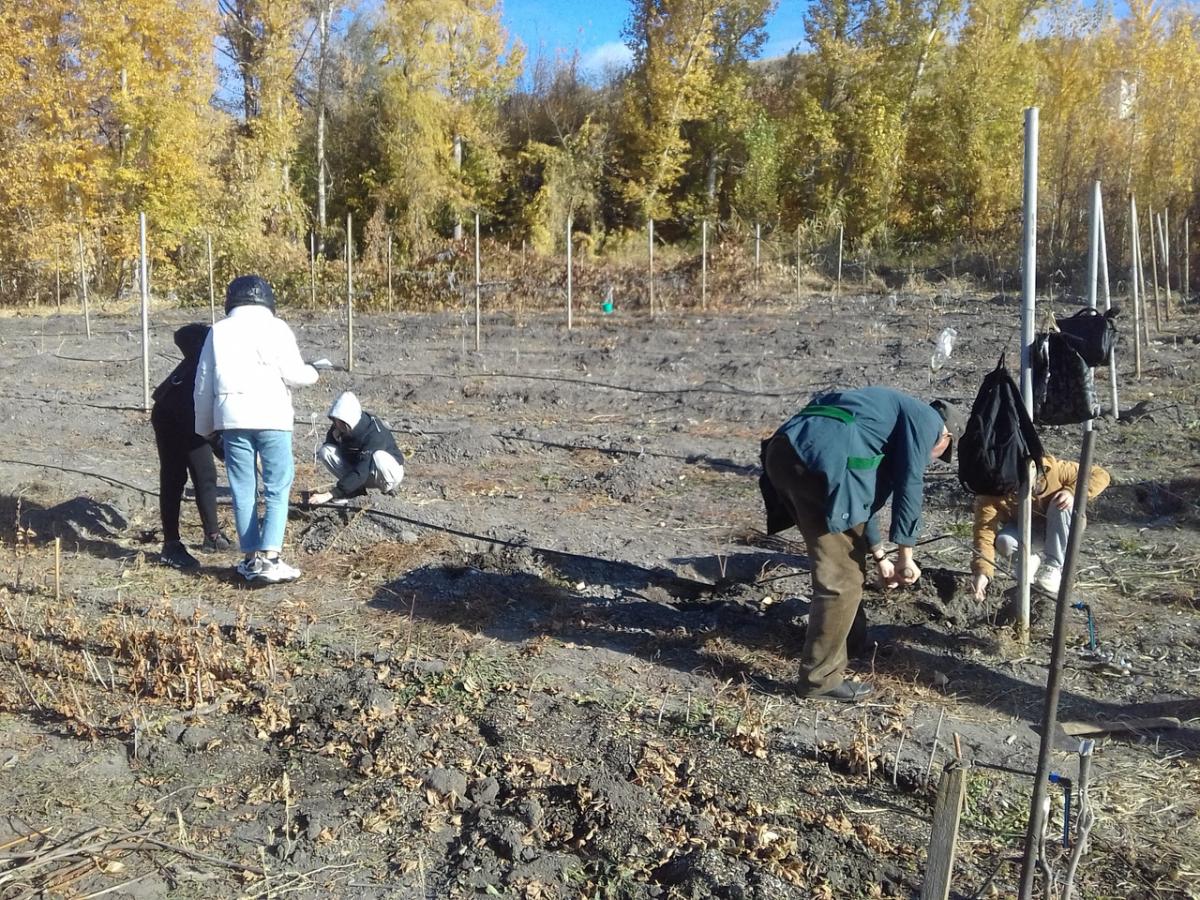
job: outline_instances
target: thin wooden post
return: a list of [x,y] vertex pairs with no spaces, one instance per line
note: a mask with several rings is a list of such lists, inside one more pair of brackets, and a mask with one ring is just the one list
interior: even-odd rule
[[701,306],[702,310],[706,310],[707,300],[707,263],[708,249],[707,245],[708,241],[707,236],[707,219],[702,220],[702,254],[701,285]]
[[56,537],[54,547],[54,578],[55,602],[61,601],[61,537]]
[[[1020,391],[1027,413],[1033,416],[1033,392],[1031,351],[1034,338],[1036,295],[1036,257],[1039,108],[1031,107],[1025,110],[1025,132],[1023,218],[1023,236]],[[1031,460],[1026,463],[1018,494],[1018,542],[1017,593],[1018,639],[1028,643],[1030,620],[1030,584],[1029,559],[1032,530],[1032,491],[1035,463]]]
[[1152,275],[1154,291],[1154,298],[1155,326],[1156,332],[1161,332],[1162,324],[1160,305],[1160,295],[1158,278],[1156,240],[1155,232],[1158,222],[1151,208],[1148,212],[1148,217],[1151,227],[1150,242],[1152,261]]
[[90,340],[92,336],[90,322],[90,312],[87,283],[86,259],[82,229],[78,234],[78,243],[80,274],[81,299],[85,324],[86,337]]
[[387,248],[387,279],[388,301],[388,309],[390,313],[393,308],[393,301],[394,297],[393,290],[393,235],[389,229],[388,235]]
[[[1112,307],[1109,269],[1107,255],[1106,232],[1102,202],[1099,209],[1099,247],[1100,273],[1105,311],[1109,311]],[[1110,391],[1110,401],[1113,419],[1119,421],[1120,413],[1118,391],[1118,365],[1116,347],[1111,352],[1108,364]]]
[[796,229],[795,252],[796,286],[796,297],[799,302],[801,296],[801,226],[797,225]]
[[1190,296],[1190,219],[1185,219],[1184,226],[1183,249],[1183,280],[1181,294],[1181,302],[1186,305]]
[[56,312],[61,313],[61,278],[59,250],[59,246],[56,240],[54,249],[55,281]]
[[955,761],[948,764],[939,781],[936,801],[933,814],[925,877],[922,887],[921,900],[949,900],[959,827],[966,790],[966,768]]
[[1139,285],[1139,276],[1138,253],[1139,247],[1136,202],[1135,198],[1131,193],[1130,198],[1130,283],[1132,295],[1134,322],[1134,341],[1135,375],[1140,381],[1142,374],[1142,348],[1141,321],[1142,315]]
[[311,307],[315,309],[317,301],[316,255],[317,257],[316,238],[316,233],[314,231],[310,233],[310,301]]
[[149,411],[151,407],[150,398],[150,377],[149,370],[150,348],[149,323],[149,292],[148,283],[149,279],[147,253],[146,220],[145,213],[141,212],[139,217],[140,272],[141,302],[142,348],[144,403],[144,410]]
[[206,245],[207,259],[208,281],[210,301],[210,320],[212,324],[215,324],[216,315],[215,310],[215,286],[214,267],[211,234],[206,234]]
[[651,317],[655,317],[654,278],[654,222],[652,218],[648,220],[648,264],[649,286],[649,308]]
[[566,233],[566,274],[567,296],[567,325],[568,331],[572,330],[573,324],[573,312],[572,279],[573,275],[572,256],[572,217],[569,213],[567,218]]
[[481,265],[480,242],[480,218],[477,211],[475,217],[475,327],[475,349],[478,353],[481,348]]
[[1164,305],[1165,321],[1170,324],[1171,318],[1171,302],[1170,247],[1169,207],[1165,207],[1163,211],[1162,220],[1160,224],[1160,234],[1164,265]]
[[352,373],[354,366],[353,322],[354,318],[353,299],[353,267],[352,214],[348,213],[346,225],[346,337],[347,371]]
[[760,268],[761,246],[761,227],[760,223],[755,223],[755,247],[754,270],[755,282],[756,286],[760,284]]
[[1136,253],[1138,272],[1138,284],[1141,303],[1142,335],[1144,348],[1148,350],[1150,346],[1150,335],[1149,314],[1146,308],[1148,293],[1145,272],[1143,248],[1140,238],[1140,218],[1135,216],[1135,226],[1137,238],[1136,245]]
[[838,252],[837,257],[837,270],[836,297],[840,299],[842,283],[843,252],[844,240],[844,225],[839,224]]

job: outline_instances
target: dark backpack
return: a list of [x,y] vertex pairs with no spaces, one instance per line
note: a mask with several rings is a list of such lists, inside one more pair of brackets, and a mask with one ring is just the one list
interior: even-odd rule
[[1038,435],[1021,399],[1017,386],[1006,369],[1003,354],[995,369],[985,377],[971,409],[965,430],[958,443],[958,477],[964,488],[974,494],[1005,496],[1017,490],[1028,462],[1034,460],[1040,477],[1044,452]]

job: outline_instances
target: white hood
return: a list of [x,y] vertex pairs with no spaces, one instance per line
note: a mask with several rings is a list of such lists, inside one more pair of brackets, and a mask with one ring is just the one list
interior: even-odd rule
[[342,393],[336,398],[327,415],[331,419],[335,418],[344,422],[352,429],[356,427],[362,415],[362,407],[355,395],[350,390]]

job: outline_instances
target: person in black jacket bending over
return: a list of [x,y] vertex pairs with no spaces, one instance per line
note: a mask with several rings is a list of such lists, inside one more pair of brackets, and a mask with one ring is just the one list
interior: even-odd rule
[[151,414],[160,465],[159,496],[160,514],[164,540],[160,561],[165,565],[181,569],[195,568],[200,564],[180,539],[179,521],[183,493],[190,473],[205,537],[201,548],[206,551],[228,550],[231,544],[219,527],[216,506],[216,474],[213,449],[206,440],[195,432],[193,389],[198,359],[210,329],[208,325],[193,322],[176,330],[173,340],[185,357],[152,394],[155,403]]
[[309,499],[310,504],[332,503],[344,506],[349,498],[364,495],[368,488],[375,488],[386,494],[392,494],[404,478],[404,457],[398,448],[390,431],[383,421],[363,409],[355,395],[347,390],[337,397],[328,414],[332,422],[324,443],[316,453],[317,458],[338,480],[331,492],[313,493]]

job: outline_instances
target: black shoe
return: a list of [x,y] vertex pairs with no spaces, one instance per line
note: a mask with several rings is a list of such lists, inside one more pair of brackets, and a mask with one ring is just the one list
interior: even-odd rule
[[819,691],[813,690],[804,692],[801,696],[813,699],[826,699],[852,703],[860,701],[870,696],[873,692],[873,687],[847,678],[835,687]]
[[182,541],[171,541],[164,544],[160,557],[160,562],[164,565],[178,569],[190,569],[199,567],[199,561],[189,553]]
[[232,548],[231,541],[222,533],[218,532],[216,535],[206,536],[201,548],[202,552],[211,552],[226,551]]

